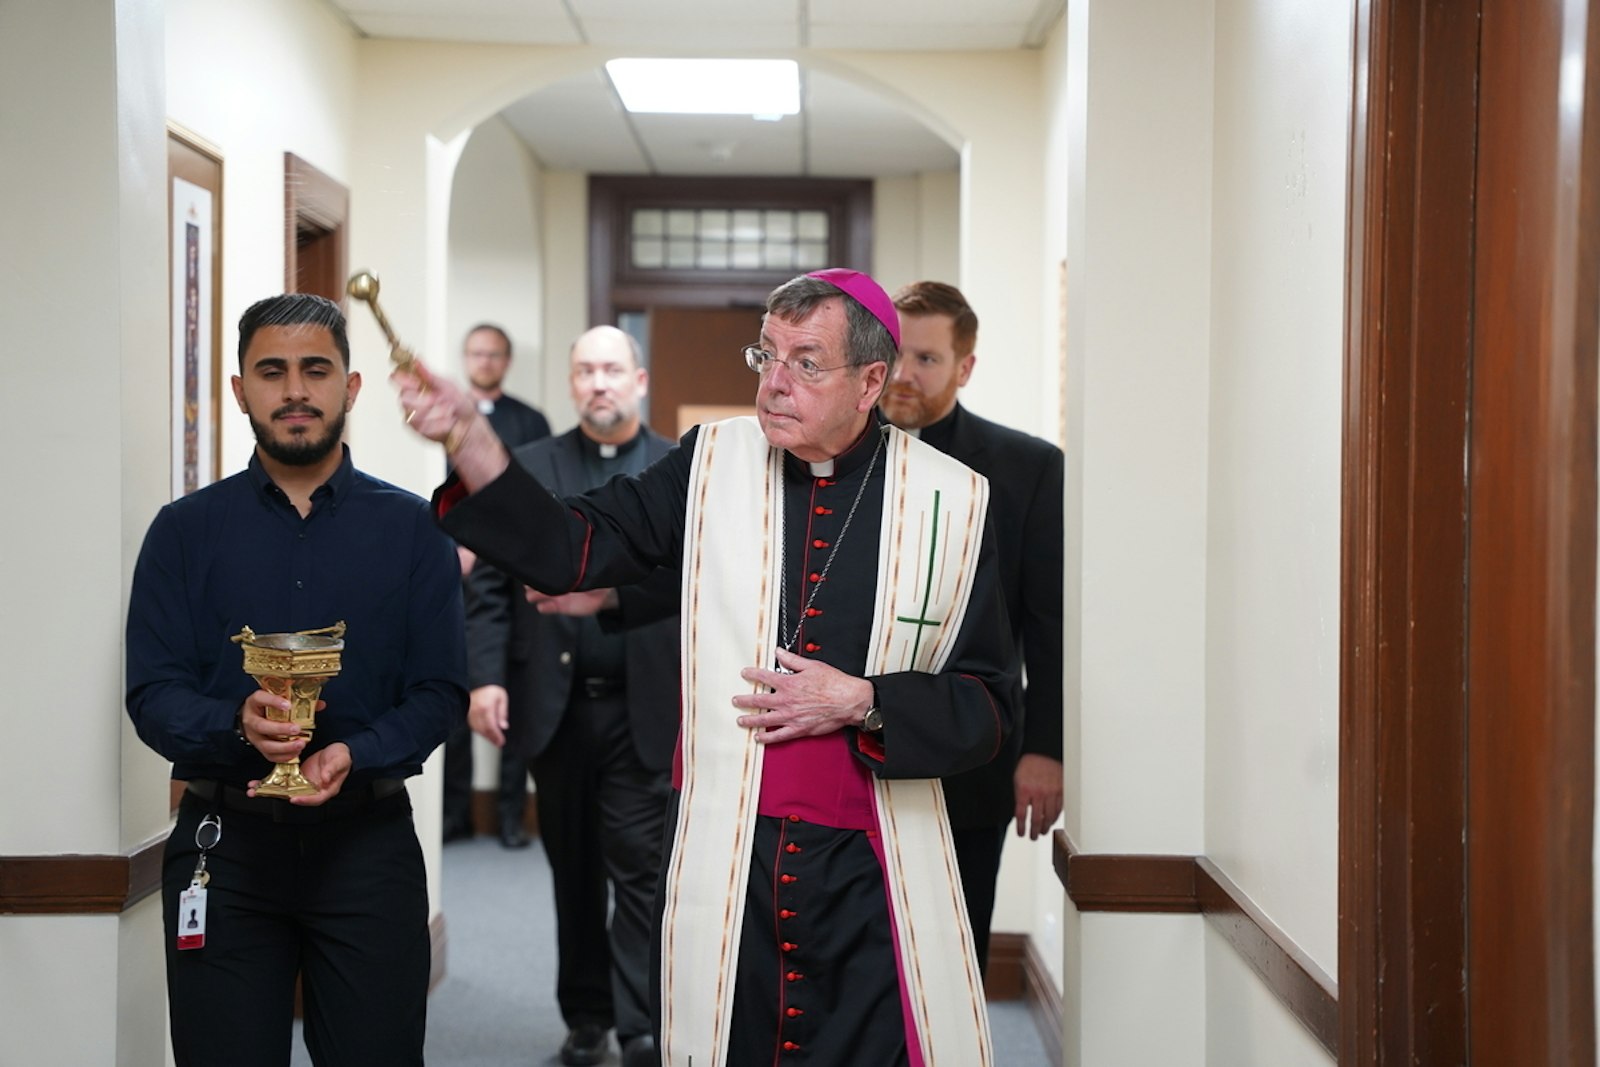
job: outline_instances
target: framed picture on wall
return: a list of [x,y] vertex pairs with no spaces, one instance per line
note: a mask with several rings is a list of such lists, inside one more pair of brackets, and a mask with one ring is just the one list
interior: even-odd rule
[[220,473],[221,335],[220,302],[221,280],[222,159],[215,147],[175,124],[168,123],[169,181],[170,446],[171,496],[177,498],[217,480]]

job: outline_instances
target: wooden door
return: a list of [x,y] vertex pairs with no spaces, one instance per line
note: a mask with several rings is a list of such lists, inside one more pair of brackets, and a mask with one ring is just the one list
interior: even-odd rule
[[[758,340],[763,312],[757,308],[656,307],[650,310],[650,425],[658,432],[674,440],[691,425],[709,415],[753,414],[757,376],[746,367],[740,349]],[[701,410],[687,412],[690,422],[684,423],[685,408]]]

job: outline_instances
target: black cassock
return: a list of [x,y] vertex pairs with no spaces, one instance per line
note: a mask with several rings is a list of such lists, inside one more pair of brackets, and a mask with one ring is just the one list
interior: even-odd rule
[[[774,1061],[774,1056],[825,1064],[906,1062],[906,1045],[882,873],[866,833],[768,814],[764,782],[744,918],[729,1065]],[[529,585],[552,594],[638,583],[659,567],[680,567],[695,429],[673,450],[636,477],[619,477],[581,496],[556,498],[515,463],[493,483],[464,498],[441,490],[442,525],[452,537]],[[801,654],[862,677],[871,628],[886,455],[877,418],[825,477],[792,456],[784,457],[784,641]],[[837,739],[872,773],[884,778],[933,778],[965,770],[992,760],[1008,733],[1020,697],[1011,639],[997,575],[992,525],[987,523],[971,600],[953,651],[942,673],[903,672],[872,677],[886,725],[876,739],[843,729]],[[730,677],[729,698],[747,684]]]

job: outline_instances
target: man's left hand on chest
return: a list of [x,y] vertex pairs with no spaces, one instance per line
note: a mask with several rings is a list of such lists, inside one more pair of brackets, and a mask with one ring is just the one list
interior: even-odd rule
[[732,702],[736,708],[757,713],[741,715],[737,720],[738,726],[759,729],[756,740],[766,744],[825,734],[860,723],[873,698],[873,686],[865,679],[849,675],[827,664],[780,649],[775,652],[779,669],[745,668],[739,674],[743,680],[763,687],[761,691],[735,696]]

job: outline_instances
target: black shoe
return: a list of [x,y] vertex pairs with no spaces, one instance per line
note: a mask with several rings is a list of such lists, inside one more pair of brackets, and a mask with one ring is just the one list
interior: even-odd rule
[[454,824],[444,826],[442,833],[442,843],[448,844],[455,841],[471,839],[475,834],[470,824]]
[[528,847],[531,839],[520,825],[512,825],[501,828],[499,839],[501,846],[508,849],[519,849]]
[[571,1067],[591,1067],[604,1061],[609,1047],[608,1028],[594,1023],[580,1023],[571,1030],[560,1050],[560,1062]]
[[660,1058],[654,1037],[647,1034],[633,1037],[622,1043],[621,1067],[660,1067]]

